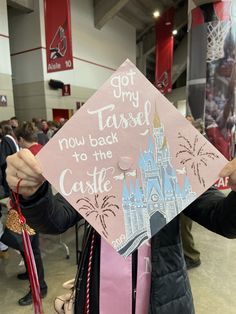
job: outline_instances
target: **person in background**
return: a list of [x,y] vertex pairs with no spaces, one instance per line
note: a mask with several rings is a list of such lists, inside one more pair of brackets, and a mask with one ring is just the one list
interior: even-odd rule
[[68,120],[64,118],[60,118],[59,123],[59,127],[61,128],[67,121]]
[[45,132],[43,133],[47,135],[47,133],[49,129],[47,121],[44,119],[42,119],[41,121],[42,131]]
[[[8,252],[7,254],[8,249],[8,245],[7,247],[4,243],[0,242],[0,258],[7,258],[8,256]],[[3,180],[3,175],[0,167],[0,199],[4,199],[5,197],[5,192],[4,188],[2,184]],[[0,203],[0,239],[3,233],[3,224],[1,220],[2,214],[2,206]],[[3,130],[2,132],[1,121],[0,123],[0,143],[3,136]]]
[[53,121],[49,121],[47,122],[48,126],[48,129],[49,127],[47,134],[48,139],[52,138],[55,133],[56,133],[58,129],[57,124]]
[[19,125],[19,123],[17,117],[14,117],[10,118],[10,124],[13,130],[17,128]]
[[[2,259],[8,258],[8,246],[3,243],[0,240],[0,258],[4,258]],[[1,220],[2,214],[2,206],[0,203],[0,239],[4,231],[3,224]],[[5,198],[4,188],[3,187],[0,182],[0,198],[1,199]],[[2,179],[2,172],[0,168],[0,181],[1,183]]]
[[37,142],[42,145],[44,146],[48,141],[49,140],[46,134],[43,132],[42,127],[41,121],[37,121],[37,119],[34,123],[34,125],[37,131],[36,130],[37,138]]
[[[200,266],[201,263],[200,254],[199,250],[196,248],[194,240],[192,233],[192,229],[193,221],[183,213],[180,214],[181,234],[182,241],[184,256],[185,260],[187,269],[189,270],[196,267]],[[203,124],[201,120],[202,119],[194,120],[194,119],[191,115],[187,115],[186,118],[202,135],[203,133]]]
[[2,120],[0,123],[0,143],[3,137],[2,123]]
[[231,160],[234,154],[234,144],[233,131],[235,127],[236,123],[236,117],[234,112],[235,98],[236,74],[236,63],[231,66],[232,70],[227,89],[227,98],[224,105],[222,109],[218,107],[212,98],[210,103],[208,100],[206,101],[205,118],[205,128],[207,136],[210,142],[229,160]]
[[[16,129],[15,132],[20,148],[25,148],[31,151],[32,154],[35,155],[38,153],[43,146],[37,142],[37,130],[32,123],[26,122]],[[41,297],[44,298],[47,294],[48,288],[44,278],[44,269],[39,244],[39,233],[36,232],[35,235],[31,235],[31,243],[38,275],[41,294]],[[18,301],[19,305],[23,306],[32,304],[32,294],[30,290],[27,294]],[[29,276],[28,275],[28,271],[24,272],[26,273],[18,274],[17,278],[21,280],[27,280]],[[21,249],[20,251],[25,263],[27,266],[24,253]]]
[[34,126],[39,123],[41,123],[41,120],[43,119],[39,118],[34,118],[36,117],[32,118],[32,122]]
[[193,268],[197,267],[201,265],[200,253],[197,249],[195,245],[194,239],[192,233],[192,227],[193,221],[183,213],[180,214],[181,233],[182,243],[183,247],[184,257],[186,264],[187,269],[189,270]]
[[[10,123],[10,121],[2,121],[1,124],[1,132],[2,136],[0,146],[0,179],[1,193],[0,198],[3,199],[8,197],[10,192],[9,187],[6,180],[6,158],[12,154],[16,153],[19,149],[19,147],[14,133],[12,127]],[[7,258],[8,256],[8,247],[4,243],[0,242],[0,257],[3,258]],[[2,236],[3,232],[3,226],[1,221],[0,223],[0,237]],[[0,209],[0,218],[1,216],[1,207]]]
[[3,136],[0,145],[0,166],[2,173],[2,185],[4,189],[5,194],[5,198],[9,196],[9,188],[6,180],[6,176],[5,171],[7,166],[6,162],[6,158],[11,155],[19,151],[19,148],[16,137],[13,130],[11,124],[10,126],[10,121],[3,121],[1,124],[2,134]]
[[34,155],[35,155],[40,151],[43,146],[43,145],[38,143],[37,138],[37,128],[30,122],[24,122],[23,124],[18,127],[15,131],[15,135],[17,139],[18,143],[21,148],[25,148],[29,149],[32,153]]

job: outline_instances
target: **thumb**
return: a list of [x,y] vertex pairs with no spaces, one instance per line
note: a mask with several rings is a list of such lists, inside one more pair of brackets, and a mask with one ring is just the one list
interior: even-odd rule
[[236,159],[235,157],[232,161],[228,162],[224,168],[220,171],[219,176],[222,177],[227,177],[231,175],[235,170],[236,172]]

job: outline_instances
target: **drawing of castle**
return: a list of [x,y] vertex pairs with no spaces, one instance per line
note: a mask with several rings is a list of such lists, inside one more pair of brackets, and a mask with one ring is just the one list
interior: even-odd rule
[[156,112],[153,122],[153,134],[149,138],[147,151],[141,152],[139,158],[139,165],[140,179],[136,176],[136,180],[129,181],[129,187],[126,180],[124,180],[123,187],[122,202],[124,213],[126,239],[117,250],[124,256],[128,256],[136,247],[156,233],[186,207],[196,198],[196,193],[193,192],[186,174],[184,174],[184,182],[183,187],[179,187],[176,171],[171,164],[171,157],[167,141],[164,132],[164,128]]

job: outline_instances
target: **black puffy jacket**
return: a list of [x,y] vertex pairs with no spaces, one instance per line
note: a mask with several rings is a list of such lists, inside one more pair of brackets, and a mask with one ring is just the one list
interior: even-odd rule
[[[181,240],[180,239],[179,220],[178,216],[167,225],[152,238],[152,280],[150,302],[150,314],[194,314],[194,309],[191,290],[183,256]],[[46,183],[34,196],[27,200],[21,199],[22,210],[29,224],[40,232],[54,234],[63,232],[76,223],[81,217],[68,203],[59,193],[54,198]],[[188,216],[193,220],[212,231],[229,238],[236,238],[236,193],[232,192],[226,197],[220,192],[211,187],[183,211]],[[98,307],[95,299],[92,314],[98,314]],[[97,253],[97,260],[99,260],[99,253]]]

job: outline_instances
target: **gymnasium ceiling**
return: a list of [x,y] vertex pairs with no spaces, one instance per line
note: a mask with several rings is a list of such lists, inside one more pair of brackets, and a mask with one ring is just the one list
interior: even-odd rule
[[[155,19],[152,13],[156,10],[160,11],[160,15],[171,7],[175,7],[175,12],[174,29],[178,30],[178,34],[175,37],[175,47],[173,73],[173,83],[175,83],[180,76],[185,72],[187,59],[187,22],[188,0],[94,0],[94,18],[95,26],[100,29],[111,19],[118,16],[135,27],[136,31],[136,37],[137,47],[142,46],[142,55],[145,59],[145,69],[142,69],[148,78],[152,81],[154,80],[155,68]],[[139,48],[137,50],[137,58],[141,57]]]

